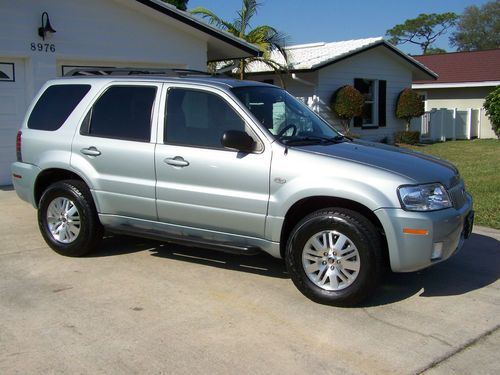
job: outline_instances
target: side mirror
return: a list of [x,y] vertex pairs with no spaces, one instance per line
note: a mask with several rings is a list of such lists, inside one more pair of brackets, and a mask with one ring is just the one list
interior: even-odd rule
[[221,142],[224,147],[244,152],[251,152],[255,150],[255,142],[252,137],[249,136],[246,132],[233,130],[229,130],[222,135]]

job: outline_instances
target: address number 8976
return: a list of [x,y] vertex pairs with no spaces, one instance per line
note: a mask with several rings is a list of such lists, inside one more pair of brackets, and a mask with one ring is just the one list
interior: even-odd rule
[[32,51],[47,52],[55,52],[56,50],[55,46],[54,44],[44,43],[36,43],[32,42],[30,45],[31,52]]

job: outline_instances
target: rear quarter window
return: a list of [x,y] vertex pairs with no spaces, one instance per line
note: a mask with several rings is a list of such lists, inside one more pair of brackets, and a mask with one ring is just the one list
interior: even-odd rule
[[71,85],[53,85],[47,88],[41,96],[30,114],[28,121],[28,128],[33,129],[51,131],[59,129],[90,89],[91,85]]

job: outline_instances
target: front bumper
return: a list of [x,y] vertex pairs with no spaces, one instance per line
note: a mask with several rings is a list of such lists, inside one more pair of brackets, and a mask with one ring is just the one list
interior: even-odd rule
[[[472,228],[473,213],[472,209],[473,205],[471,196],[467,194],[465,204],[459,209],[451,208],[439,211],[427,212],[411,212],[400,209],[379,209],[374,211],[383,226],[388,245],[391,269],[395,272],[407,272],[416,271],[447,259],[462,247],[464,239],[469,236]],[[419,234],[403,232],[411,229],[419,231]]]

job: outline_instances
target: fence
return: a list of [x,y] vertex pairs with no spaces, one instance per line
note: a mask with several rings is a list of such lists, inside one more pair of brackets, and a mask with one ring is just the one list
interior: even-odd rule
[[413,119],[411,123],[411,130],[420,131],[422,141],[428,140],[433,141],[452,139],[493,138],[497,138],[491,127],[490,121],[486,116],[483,108],[479,109],[470,108],[465,110],[440,108],[442,109],[433,109],[419,118]]

